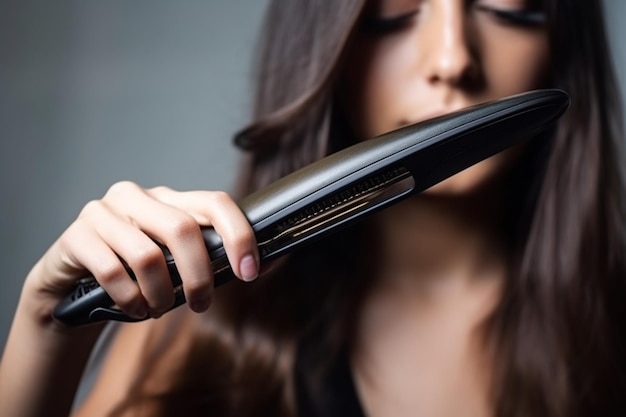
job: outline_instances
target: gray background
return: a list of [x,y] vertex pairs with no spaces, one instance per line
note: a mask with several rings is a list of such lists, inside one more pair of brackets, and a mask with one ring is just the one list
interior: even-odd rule
[[[0,172],[0,348],[4,343],[22,282],[30,267],[71,221],[86,202],[101,196],[113,182],[130,179],[144,186],[166,185],[179,189],[229,189],[233,179],[233,165],[239,156],[231,145],[232,134],[247,122],[251,56],[266,0],[160,1],[155,0],[63,1],[0,0]],[[626,50],[622,21],[626,14],[626,1],[605,0],[620,76],[626,78]]]

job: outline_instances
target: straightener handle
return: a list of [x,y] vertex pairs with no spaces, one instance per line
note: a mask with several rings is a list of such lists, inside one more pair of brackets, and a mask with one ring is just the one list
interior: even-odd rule
[[[106,320],[112,320],[128,322],[135,322],[144,320],[146,318],[134,318],[127,315],[120,309],[116,307],[114,301],[98,283],[94,277],[86,277],[77,281],[76,285],[73,291],[57,305],[53,313],[54,318],[68,325],[76,326]],[[234,276],[228,262],[221,238],[213,227],[203,227],[202,232],[208,252],[214,268],[214,285],[219,286],[231,280]],[[164,245],[159,245],[163,252],[174,289],[175,301],[172,308],[178,307],[186,302],[180,275],[176,267],[173,257],[168,249]],[[134,273],[129,267],[125,268],[132,279],[136,280]]]

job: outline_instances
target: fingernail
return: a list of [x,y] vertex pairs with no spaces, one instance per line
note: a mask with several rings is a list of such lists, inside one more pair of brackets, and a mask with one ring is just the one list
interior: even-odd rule
[[245,281],[251,281],[257,278],[258,274],[258,267],[256,259],[251,255],[247,255],[242,258],[240,265],[240,270],[241,278]]
[[206,311],[209,307],[211,301],[209,296],[203,296],[205,297],[200,297],[193,300],[190,304],[191,309],[195,312],[199,312],[198,313]]

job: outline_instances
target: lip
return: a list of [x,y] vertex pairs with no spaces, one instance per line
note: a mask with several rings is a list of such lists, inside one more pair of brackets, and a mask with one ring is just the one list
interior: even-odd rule
[[444,108],[438,108],[434,110],[427,112],[421,116],[417,118],[404,121],[403,125],[408,125],[416,123],[420,123],[432,119],[449,114],[454,113],[468,106],[454,106],[456,107]]
[[428,120],[448,114],[449,114],[459,109],[440,109],[428,113],[423,116],[420,118],[420,122]]

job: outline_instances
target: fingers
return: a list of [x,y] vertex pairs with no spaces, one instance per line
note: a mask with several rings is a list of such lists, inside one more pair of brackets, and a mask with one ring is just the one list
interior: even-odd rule
[[236,276],[245,281],[255,280],[259,273],[259,259],[258,250],[254,233],[246,218],[237,205],[228,194],[220,191],[200,191],[184,193],[175,192],[165,187],[158,187],[148,192],[160,200],[175,205],[191,215],[202,225],[212,225],[221,237],[231,266]]
[[[89,270],[121,309],[131,316],[140,318],[148,314],[156,318],[171,308],[174,298],[172,286],[163,254],[156,241],[168,247],[180,273],[186,298],[193,311],[201,312],[209,307],[213,292],[213,278],[211,265],[201,232],[200,225],[212,225],[222,238],[226,252],[235,274],[242,279],[249,280],[257,278],[259,266],[258,255],[254,235],[248,221],[233,200],[226,193],[201,191],[181,193],[162,187],[146,191],[133,183],[123,182],[113,186],[102,199],[88,204],[74,224],[69,228],[63,241],[68,256],[76,259],[72,262]],[[137,281],[130,279],[126,266],[133,271]]]
[[[171,281],[162,251],[156,243],[142,231],[130,224],[127,219],[121,218],[104,203],[96,202],[85,207],[82,217],[83,222],[88,216],[95,231],[100,239],[106,242],[112,252],[118,257],[117,274],[101,277],[95,276],[105,288],[109,283],[113,288],[120,287],[127,293],[131,291],[128,287],[132,286],[136,288],[138,283],[140,290],[139,296],[145,301],[141,303],[144,310],[143,315],[149,312],[152,317],[158,317],[170,308],[174,302],[174,296]],[[130,281],[124,263],[130,268],[137,279],[137,283]],[[133,304],[139,309],[140,300],[132,300]],[[110,292],[106,291],[115,299]]]
[[[210,261],[203,241],[199,225],[196,219],[185,211],[156,199],[134,184],[120,183],[111,188],[103,200],[113,211],[124,214],[129,222],[142,232],[166,246],[174,258],[178,270],[183,281],[183,286],[188,303],[194,311],[203,311],[208,308],[213,290],[213,280]],[[142,280],[138,275],[137,280],[143,292],[144,284],[148,289],[153,285],[163,287],[164,283],[152,281],[150,275]],[[169,287],[170,294],[172,290],[170,282]]]
[[[61,249],[62,257],[68,257],[65,262],[72,265],[77,270],[86,269],[94,276],[115,302],[125,313],[135,318],[144,318],[148,313],[148,308],[145,300],[137,284],[132,281],[119,257],[107,242],[102,239],[94,229],[88,225],[86,221],[79,217],[59,239],[58,244]],[[93,206],[94,202],[89,204]]]

